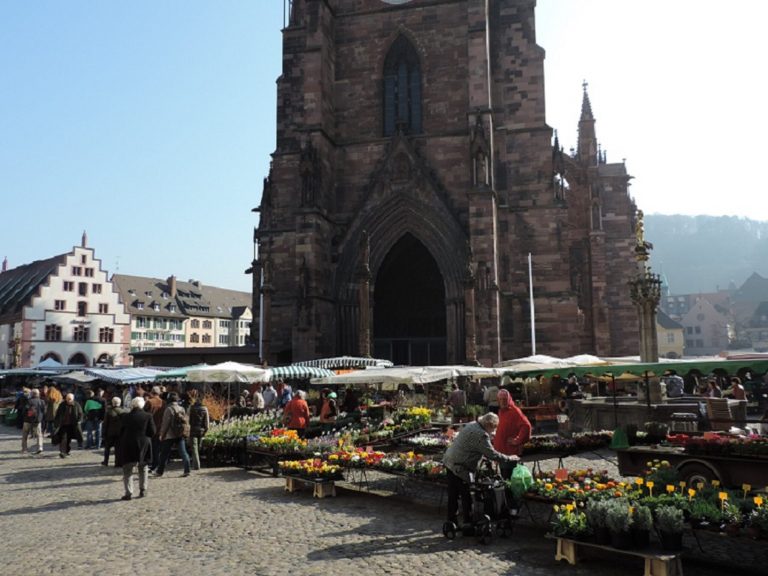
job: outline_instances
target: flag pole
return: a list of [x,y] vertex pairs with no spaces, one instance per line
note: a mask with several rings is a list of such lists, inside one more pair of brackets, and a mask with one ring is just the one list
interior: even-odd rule
[[533,292],[532,269],[532,256],[530,252],[528,255],[528,261],[530,305],[531,327],[532,355],[536,355],[536,346],[535,323],[535,312]]

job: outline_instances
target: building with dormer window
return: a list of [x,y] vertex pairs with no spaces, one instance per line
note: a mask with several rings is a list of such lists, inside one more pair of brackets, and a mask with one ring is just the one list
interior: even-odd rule
[[130,352],[137,352],[162,348],[244,346],[249,344],[252,314],[249,306],[251,295],[247,293],[206,286],[195,280],[179,281],[173,276],[163,279],[115,274],[112,279],[131,317]]
[[51,358],[63,364],[94,365],[123,365],[129,363],[130,319],[99,260],[94,257],[94,249],[87,247],[87,237],[84,232],[80,246],[73,247],[71,252],[8,269],[6,259],[0,272],[0,368],[26,368],[35,366],[45,359]]

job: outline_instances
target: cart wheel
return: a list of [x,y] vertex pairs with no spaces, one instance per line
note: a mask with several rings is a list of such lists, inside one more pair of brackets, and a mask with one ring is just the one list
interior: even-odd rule
[[478,522],[476,526],[476,533],[479,538],[479,542],[482,544],[488,544],[492,538],[493,534],[493,529],[491,525],[490,519],[486,514],[483,519]]
[[443,534],[447,539],[452,540],[454,539],[458,530],[458,526],[452,522],[446,521],[443,525],[442,530]]
[[721,480],[713,470],[699,463],[690,463],[681,467],[679,471],[680,477],[685,480],[688,486],[696,486],[697,483],[702,482],[706,484],[710,483],[713,480]]

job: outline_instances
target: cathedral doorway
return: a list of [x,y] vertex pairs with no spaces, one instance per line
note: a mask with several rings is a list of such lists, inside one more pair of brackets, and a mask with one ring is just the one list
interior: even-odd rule
[[373,305],[373,344],[375,357],[389,359],[396,365],[444,365],[447,359],[446,312],[446,301],[444,280],[435,260],[425,246],[411,234],[406,234],[395,243],[378,269],[375,281]]

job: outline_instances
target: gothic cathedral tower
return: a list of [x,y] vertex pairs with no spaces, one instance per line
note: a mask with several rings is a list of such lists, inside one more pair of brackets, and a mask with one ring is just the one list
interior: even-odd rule
[[597,145],[595,123],[585,85],[577,151],[565,154],[545,121],[543,50],[535,44],[535,0],[292,0],[288,25],[283,31],[283,71],[277,83],[277,145],[261,199],[254,278],[254,309],[259,311],[264,359],[271,364],[344,354],[381,356],[400,364],[490,363],[531,353],[528,253],[532,254],[537,350],[557,357],[575,354],[624,355],[637,351],[637,321],[626,284],[634,270],[634,204],[628,194],[629,178],[623,164],[608,164]]

